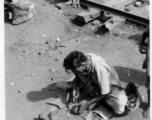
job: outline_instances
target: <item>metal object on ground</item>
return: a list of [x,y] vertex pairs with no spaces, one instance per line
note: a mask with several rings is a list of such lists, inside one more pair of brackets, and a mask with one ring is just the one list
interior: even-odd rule
[[53,120],[52,116],[52,112],[56,110],[54,109],[50,109],[45,111],[39,115],[39,120]]
[[119,10],[106,6],[92,1],[87,0],[83,0],[80,2],[89,6],[93,6],[94,7],[99,8],[104,11],[112,13],[116,15],[122,16],[127,19],[133,21],[144,25],[149,26],[149,19],[144,18],[136,15],[131,14],[127,12]]

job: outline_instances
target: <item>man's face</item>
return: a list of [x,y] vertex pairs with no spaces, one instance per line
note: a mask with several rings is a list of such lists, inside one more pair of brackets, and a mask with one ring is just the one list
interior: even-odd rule
[[80,63],[82,64],[77,67],[73,69],[71,69],[73,73],[84,74],[85,74],[87,66],[87,63],[86,62],[82,62],[84,63]]

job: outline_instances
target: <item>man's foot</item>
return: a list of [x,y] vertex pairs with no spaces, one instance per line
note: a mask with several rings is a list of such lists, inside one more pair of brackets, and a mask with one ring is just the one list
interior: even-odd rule
[[142,113],[145,118],[148,118],[149,116],[149,109],[150,109],[149,105],[144,109],[143,113]]

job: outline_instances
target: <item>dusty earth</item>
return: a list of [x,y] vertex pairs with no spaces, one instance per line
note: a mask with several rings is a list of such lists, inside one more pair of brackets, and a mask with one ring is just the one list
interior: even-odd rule
[[[29,21],[19,25],[13,26],[9,22],[5,22],[5,65],[6,69],[5,84],[6,90],[5,94],[6,100],[6,120],[38,120],[38,115],[42,112],[50,108],[52,106],[46,103],[54,99],[55,99],[57,94],[64,92],[63,90],[53,88],[55,83],[68,80],[73,74],[67,74],[62,67],[63,60],[69,52],[75,50],[79,50],[85,53],[91,52],[100,55],[104,58],[111,62],[115,67],[118,72],[120,79],[125,83],[132,81],[136,83],[140,86],[140,91],[145,102],[147,102],[146,89],[144,86],[145,80],[145,70],[142,69],[142,64],[145,56],[140,54],[138,48],[138,43],[140,39],[141,34],[145,27],[132,23],[128,23],[122,26],[115,28],[114,32],[108,33],[103,33],[102,29],[96,29],[97,26],[92,24],[92,22],[85,25],[77,23],[74,19],[76,14],[83,10],[81,9],[76,9],[69,7],[62,11],[56,8],[54,4],[61,2],[61,0],[31,0],[36,6],[34,12],[34,17]],[[74,115],[70,115],[67,119],[67,110],[68,109],[64,108],[54,115],[55,120],[68,120],[66,119],[74,120],[78,119],[83,120],[83,117]],[[141,106],[139,109],[127,116],[118,118],[116,117],[112,118],[113,120],[117,119],[124,120],[141,120],[145,119],[142,115],[143,108]]]

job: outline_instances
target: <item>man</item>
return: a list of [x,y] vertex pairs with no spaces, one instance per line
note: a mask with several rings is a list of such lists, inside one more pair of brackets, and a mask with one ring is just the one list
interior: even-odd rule
[[71,70],[75,75],[76,76],[73,82],[73,97],[76,98],[79,93],[79,89],[80,83],[84,85],[86,91],[92,98],[88,101],[84,100],[78,103],[79,109],[74,110],[74,112],[76,112],[79,114],[84,112],[87,108],[93,104],[98,102],[102,100],[103,99],[105,99],[106,103],[113,109],[114,113],[119,114],[123,114],[125,110],[125,106],[127,105],[128,99],[126,94],[120,82],[118,75],[113,66],[112,66],[105,60],[101,57],[97,55],[91,53],[89,54],[83,54],[82,52],[78,51],[73,51],[64,59],[63,66],[65,69],[66,70]]
[[146,57],[143,64],[143,69],[146,69],[146,82],[145,86],[147,87],[148,103],[146,107],[143,112],[143,116],[147,118],[149,116],[150,102],[150,43],[149,32],[149,28],[146,28],[146,29],[143,33],[141,40],[139,44],[140,45],[139,50],[142,54],[146,54]]

